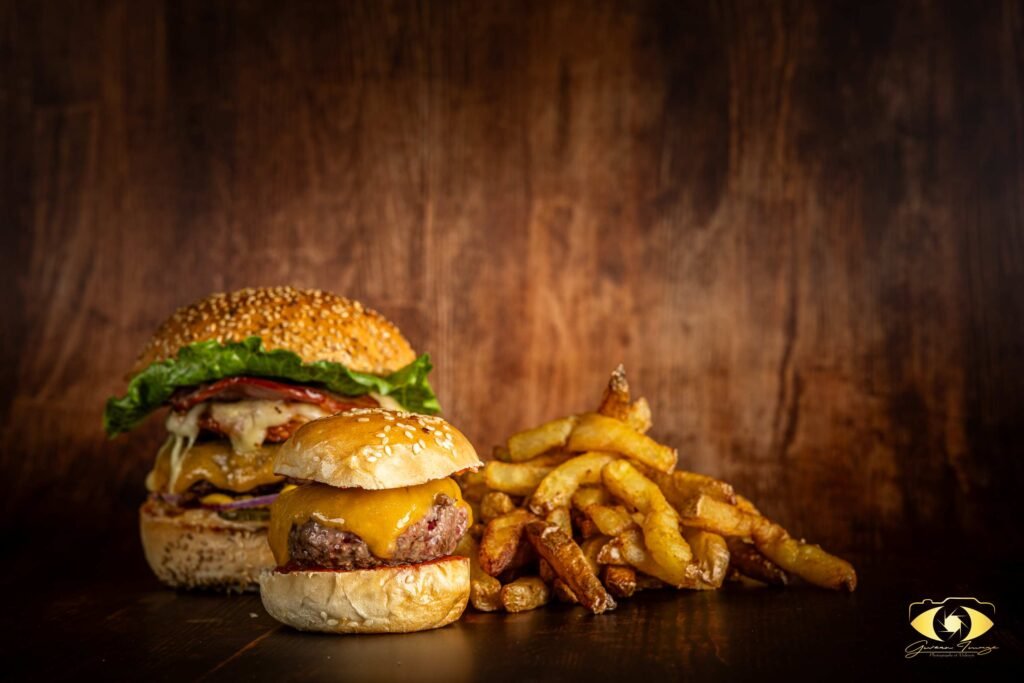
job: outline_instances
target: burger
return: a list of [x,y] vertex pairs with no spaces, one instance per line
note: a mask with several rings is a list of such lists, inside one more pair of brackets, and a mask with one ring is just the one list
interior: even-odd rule
[[279,287],[246,289],[211,296],[177,311],[154,333],[133,368],[125,395],[107,401],[103,426],[111,437],[133,429],[155,411],[166,409],[166,439],[145,482],[150,495],[139,511],[141,539],[146,559],[159,580],[174,588],[205,588],[232,591],[256,590],[261,569],[275,566],[267,541],[270,503],[293,482],[273,470],[274,457],[282,444],[306,422],[354,408],[386,408],[432,414],[440,409],[427,377],[431,367],[428,355],[418,357],[396,327],[380,315],[354,301],[320,291]]
[[412,632],[441,627],[461,617],[471,592],[469,558],[451,555],[472,521],[471,512],[451,474],[482,466],[472,445],[459,431],[439,417],[365,407],[310,422],[300,427],[275,455],[275,473],[305,483],[281,493],[271,507],[269,539],[277,568],[262,575],[260,596],[269,615],[299,630],[338,633]]

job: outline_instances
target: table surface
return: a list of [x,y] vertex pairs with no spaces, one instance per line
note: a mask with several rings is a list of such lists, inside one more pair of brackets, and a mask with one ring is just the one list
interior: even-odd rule
[[[953,570],[936,566],[935,560],[916,562],[861,564],[861,587],[852,595],[799,586],[780,589],[733,586],[718,592],[651,591],[623,601],[615,612],[595,617],[577,607],[558,604],[523,614],[485,614],[469,610],[459,623],[440,630],[409,635],[331,636],[297,633],[268,617],[257,595],[229,596],[178,593],[162,589],[146,575],[51,585],[43,599],[7,588],[15,606],[7,615],[29,614],[14,636],[14,677],[159,680],[219,679],[224,680],[576,680],[585,676],[601,680],[642,680],[646,677],[696,680],[784,675],[796,679],[862,680],[869,673],[915,678],[945,674],[963,675],[1024,673],[1020,615],[1024,601],[1013,583],[1023,566],[1014,563]],[[997,648],[986,656],[967,659],[905,658],[905,648],[919,638],[908,626],[907,607],[913,600],[969,595],[996,603],[995,627],[977,643]]]

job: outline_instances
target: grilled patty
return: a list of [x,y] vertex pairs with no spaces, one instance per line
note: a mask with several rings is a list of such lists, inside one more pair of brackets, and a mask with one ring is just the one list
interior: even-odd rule
[[397,539],[394,556],[389,561],[374,556],[365,542],[355,534],[324,526],[313,520],[292,528],[289,535],[289,551],[292,565],[300,567],[348,570],[424,562],[451,554],[468,528],[468,515],[464,509],[456,505],[450,497],[440,494],[427,515],[407,528]]

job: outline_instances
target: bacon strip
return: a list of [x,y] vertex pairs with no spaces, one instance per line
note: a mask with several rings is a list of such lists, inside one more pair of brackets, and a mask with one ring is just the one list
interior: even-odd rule
[[178,391],[169,401],[175,411],[186,411],[197,404],[207,401],[230,401],[246,399],[280,400],[301,402],[319,405],[327,412],[334,413],[358,407],[376,407],[377,403],[371,396],[351,397],[342,397],[332,393],[307,386],[295,385],[262,378],[244,377],[227,378],[189,390]]

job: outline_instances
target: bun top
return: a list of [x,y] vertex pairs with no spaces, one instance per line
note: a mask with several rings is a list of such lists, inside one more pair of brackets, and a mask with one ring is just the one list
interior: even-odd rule
[[218,293],[178,310],[160,326],[136,362],[131,374],[137,373],[152,363],[174,357],[181,347],[201,341],[237,342],[251,336],[260,336],[266,349],[284,349],[297,353],[306,363],[323,360],[337,362],[352,370],[381,375],[392,373],[415,360],[415,353],[398,328],[375,311],[364,307],[358,302],[318,290],[275,287],[271,288],[247,288],[228,293]]
[[302,426],[278,450],[274,463],[274,473],[295,478],[310,480],[340,488],[387,489],[412,486],[447,477],[459,471],[482,466],[475,450],[466,437],[446,421],[439,417],[378,409],[356,409],[336,415],[312,421]]

